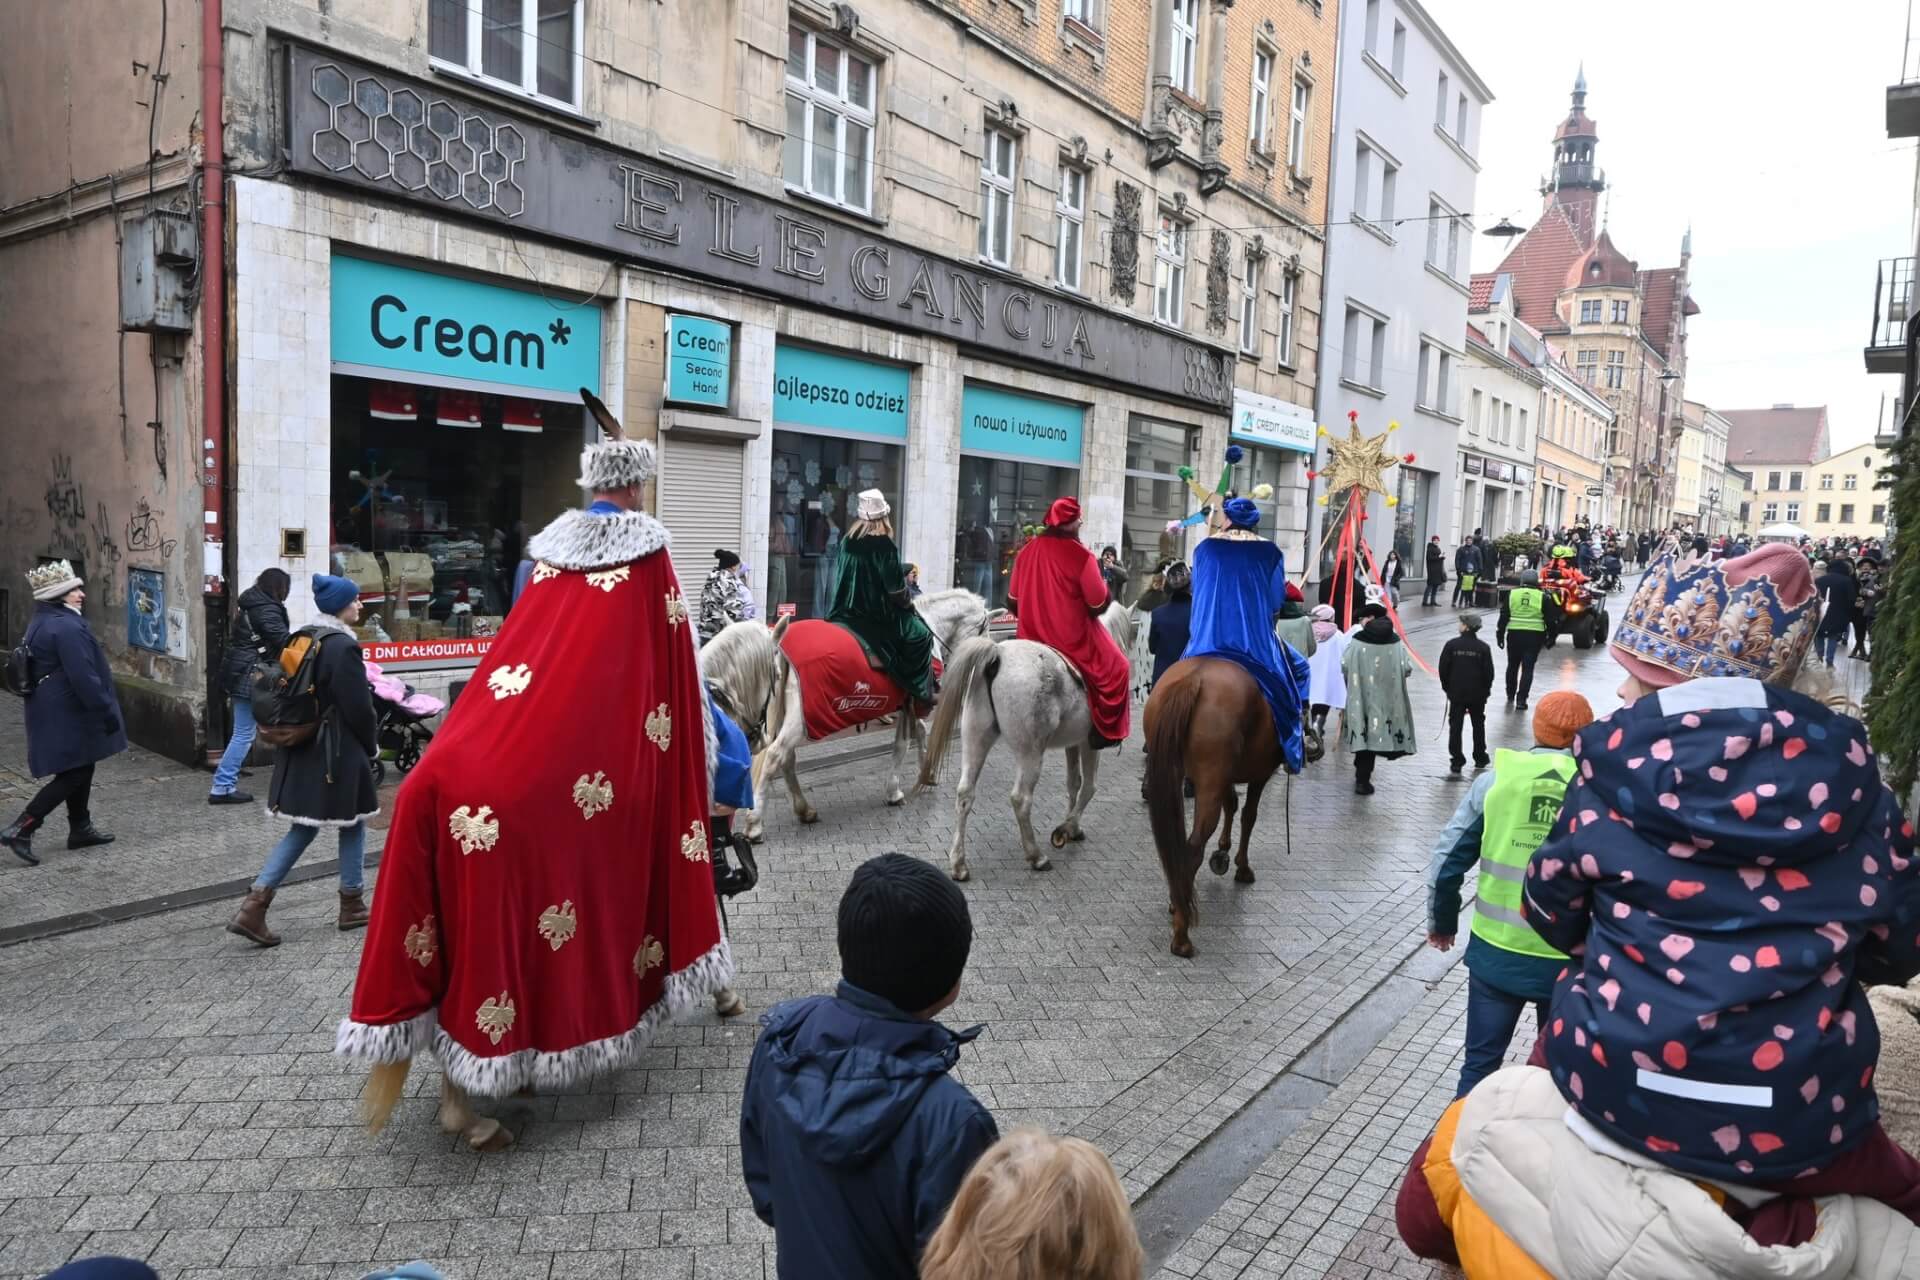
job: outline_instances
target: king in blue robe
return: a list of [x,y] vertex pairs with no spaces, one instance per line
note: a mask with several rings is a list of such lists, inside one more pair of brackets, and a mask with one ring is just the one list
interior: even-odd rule
[[1273,716],[1276,734],[1288,772],[1298,772],[1303,764],[1303,723],[1309,673],[1307,663],[1276,639],[1273,619],[1285,603],[1286,575],[1282,550],[1256,532],[1260,514],[1251,499],[1231,498],[1224,505],[1228,528],[1200,542],[1193,559],[1193,596],[1190,638],[1183,657],[1221,657],[1240,664],[1257,682]]

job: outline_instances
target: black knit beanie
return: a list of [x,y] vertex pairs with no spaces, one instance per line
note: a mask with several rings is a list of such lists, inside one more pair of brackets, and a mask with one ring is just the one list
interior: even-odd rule
[[739,555],[730,550],[726,549],[716,549],[713,553],[721,569],[732,569],[741,563]]
[[910,1014],[938,1004],[959,982],[970,950],[972,927],[966,897],[944,872],[925,862],[893,851],[870,859],[856,870],[839,904],[838,943],[844,980]]

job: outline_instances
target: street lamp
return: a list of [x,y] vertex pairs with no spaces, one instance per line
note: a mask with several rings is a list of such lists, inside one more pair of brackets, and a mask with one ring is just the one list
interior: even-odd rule
[[1525,234],[1526,229],[1517,225],[1507,218],[1503,216],[1495,225],[1487,229],[1483,234],[1493,238],[1511,239]]

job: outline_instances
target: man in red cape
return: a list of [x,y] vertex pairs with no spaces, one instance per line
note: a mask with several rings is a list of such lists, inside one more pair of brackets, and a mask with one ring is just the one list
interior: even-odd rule
[[639,508],[640,487],[655,470],[651,445],[625,439],[604,405],[582,392],[611,439],[583,451],[581,484],[596,499],[588,509],[566,512],[529,542],[536,567],[507,624],[397,800],[349,1017],[339,1026],[337,1052],[379,1064],[400,1063],[431,1047],[452,1086],[497,1098],[527,1087],[559,1088],[632,1061],[662,1021],[729,983],[733,966],[717,913],[707,821],[716,742],[699,682],[691,615],[669,562],[667,530]]
[[1111,598],[1095,557],[1078,539],[1082,511],[1076,499],[1063,496],[1050,506],[1042,534],[1032,539],[1015,557],[1008,590],[1008,607],[1018,617],[1017,638],[1051,646],[1077,670],[1086,684],[1092,726],[1088,744],[1096,750],[1114,746],[1126,738],[1130,728],[1129,661],[1099,620]]

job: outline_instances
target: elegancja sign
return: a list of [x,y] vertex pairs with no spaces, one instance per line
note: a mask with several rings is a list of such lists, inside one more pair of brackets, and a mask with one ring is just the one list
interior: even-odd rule
[[1225,412],[1232,399],[1232,358],[1156,325],[1088,305],[1083,299],[926,253],[813,212],[797,201],[772,201],[693,172],[541,126],[426,83],[295,43],[289,46],[288,117],[291,168],[530,233],[582,243],[629,260],[712,279],[797,302],[985,348],[998,354]]

